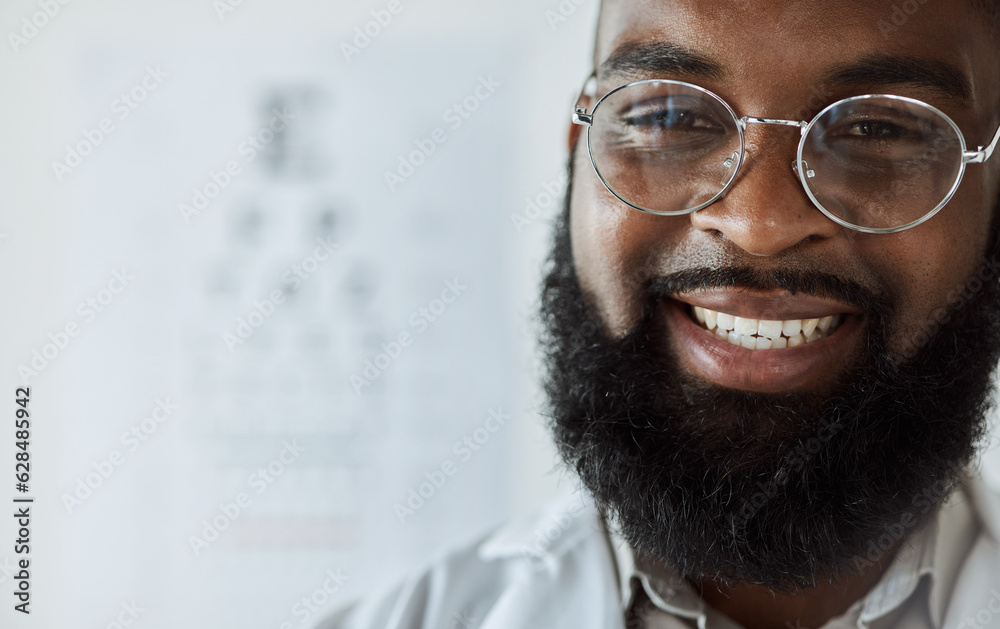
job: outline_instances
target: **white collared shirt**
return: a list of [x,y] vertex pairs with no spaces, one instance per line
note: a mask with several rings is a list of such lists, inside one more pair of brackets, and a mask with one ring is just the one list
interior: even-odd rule
[[[625,618],[633,590],[623,587],[623,575],[641,574],[626,554],[616,551],[599,514],[587,495],[582,491],[553,504],[535,516],[511,522],[478,541],[437,555],[424,569],[325,619],[320,629],[626,629]],[[902,548],[874,588],[841,617],[830,621],[823,629],[866,627],[872,629],[1000,629],[1000,496],[979,479],[972,479]],[[648,590],[657,595],[667,612],[659,614],[645,629],[696,627],[723,629],[738,626],[678,586],[673,594],[650,583]]]

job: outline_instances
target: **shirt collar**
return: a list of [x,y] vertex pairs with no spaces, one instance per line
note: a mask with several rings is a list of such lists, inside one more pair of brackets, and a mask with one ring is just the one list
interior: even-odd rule
[[520,557],[541,562],[555,570],[560,559],[582,541],[590,537],[602,527],[601,519],[590,496],[580,488],[576,488],[572,492],[549,504],[540,513],[513,520],[492,534],[481,544],[478,553],[482,560],[487,561],[505,558]]
[[[941,629],[947,603],[963,561],[968,553],[978,525],[964,488],[960,485],[924,525],[910,534],[874,588],[844,614],[858,614],[857,626],[868,627],[871,622],[900,608],[916,590],[925,576],[931,580],[927,603],[934,629]],[[662,610],[684,618],[695,619],[704,627],[706,611],[704,602],[684,579],[671,571],[659,571],[663,577],[653,577],[614,526],[607,525],[606,529],[616,562],[623,614],[630,609],[634,601],[633,578],[639,583],[652,603]]]
[[978,524],[963,485],[959,485],[923,527],[915,532],[905,541],[881,579],[865,598],[859,619],[866,625],[898,608],[911,596],[925,576],[931,580],[927,603],[931,621],[936,629],[941,628],[948,600],[963,562],[976,536]]

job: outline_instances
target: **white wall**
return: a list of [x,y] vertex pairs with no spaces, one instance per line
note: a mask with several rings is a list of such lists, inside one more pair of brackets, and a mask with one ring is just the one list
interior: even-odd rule
[[[328,569],[350,577],[326,609],[415,567],[436,548],[479,534],[514,514],[528,512],[569,485],[551,472],[554,459],[539,417],[533,323],[538,268],[548,243],[548,215],[517,231],[510,217],[563,171],[565,132],[575,90],[586,75],[595,1],[587,0],[566,20],[551,25],[545,11],[558,9],[558,2],[468,3],[438,0],[400,1],[401,11],[349,62],[341,48],[388,2],[350,3],[246,0],[220,18],[211,0],[140,3],[93,0],[65,4],[31,37],[0,52],[3,98],[0,239],[4,388],[12,399],[19,371],[60,330],[75,322],[81,331],[30,380],[33,418],[33,613],[29,621],[2,605],[3,626],[108,626],[130,601],[143,609],[137,627],[304,626],[293,605],[321,585]],[[405,182],[390,190],[384,175],[439,127],[445,139]],[[348,380],[404,331],[412,341],[360,395]],[[402,523],[395,507],[448,460],[457,472]],[[76,168],[58,178],[51,165],[106,119],[114,128]],[[247,341],[228,348],[224,336],[276,289],[283,300]],[[253,160],[240,143],[269,124],[273,107],[286,107],[296,119]],[[207,548],[192,549],[191,539],[243,492],[249,505]],[[0,7],[1,30],[17,33],[41,6],[18,0]],[[476,452],[453,444],[481,429],[491,410],[510,417]],[[467,288],[431,321],[410,315],[439,297],[450,281]],[[89,298],[105,298],[115,270],[135,277],[98,313],[77,306]],[[287,464],[271,484],[252,474],[281,456],[286,442],[305,449]],[[224,189],[196,216],[181,216],[198,189],[212,194],[213,172]],[[125,116],[120,95],[145,81],[150,90]],[[466,118],[447,114],[479,87],[480,101]],[[159,400],[179,406],[161,423],[147,420]],[[312,272],[297,287],[290,279],[297,263]],[[9,602],[13,579],[2,573],[0,597]],[[4,543],[0,565],[13,565],[12,546]],[[337,243],[332,255],[317,247],[317,237]],[[13,446],[4,434],[3,458],[13,460]],[[13,539],[14,529],[5,518],[2,539]],[[217,175],[232,161],[236,175]],[[126,435],[136,425],[144,441]],[[313,251],[328,259],[314,266]]]

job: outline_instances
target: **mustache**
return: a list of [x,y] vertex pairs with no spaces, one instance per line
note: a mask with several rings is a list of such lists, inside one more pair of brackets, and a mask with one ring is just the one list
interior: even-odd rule
[[644,288],[647,303],[651,304],[679,293],[685,293],[708,289],[729,288],[752,291],[767,292],[783,290],[793,294],[803,294],[838,301],[858,309],[873,318],[883,320],[889,316],[893,310],[891,300],[886,296],[879,294],[855,281],[824,272],[783,269],[762,270],[746,266],[731,266],[719,268],[694,268],[675,272],[649,280]]

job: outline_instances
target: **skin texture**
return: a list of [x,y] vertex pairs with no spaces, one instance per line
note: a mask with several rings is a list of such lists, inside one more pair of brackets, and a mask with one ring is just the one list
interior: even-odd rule
[[[697,213],[677,217],[651,216],[624,205],[605,188],[592,169],[580,126],[572,125],[568,138],[576,175],[570,195],[572,255],[583,291],[612,338],[624,337],[639,322],[644,304],[640,287],[642,280],[693,267],[747,266],[762,271],[789,269],[821,269],[862,286],[891,303],[887,349],[903,355],[913,336],[949,304],[949,296],[981,268],[1000,179],[1000,158],[968,167],[961,186],[949,205],[923,225],[897,234],[864,234],[835,225],[811,204],[790,166],[800,135],[793,129],[753,124],[747,132],[747,160],[728,195]],[[941,109],[957,123],[971,148],[988,142],[1000,121],[1000,73],[995,32],[968,2],[925,3],[895,31],[880,30],[879,21],[891,22],[892,3],[866,0],[825,3],[744,0],[610,0],[603,6],[595,53],[597,69],[619,47],[632,43],[670,42],[712,59],[724,72],[717,79],[635,70],[630,75],[598,75],[597,96],[630,81],[651,78],[688,80],[719,94],[739,115],[808,120],[824,106],[845,97],[869,93],[889,93],[921,99]],[[838,584],[778,595],[759,586],[727,586],[707,581],[695,583],[708,603],[751,629],[783,626],[792,617],[806,627],[820,627],[866,593],[880,577],[883,566]],[[968,99],[956,99],[931,87],[909,84],[826,85],[823,78],[831,67],[856,61],[878,53],[955,65],[971,87]],[[698,372],[676,351],[681,368],[697,378]],[[805,388],[822,392],[823,377]],[[831,375],[847,367],[831,364]],[[817,107],[816,94],[823,94],[823,103]]]

